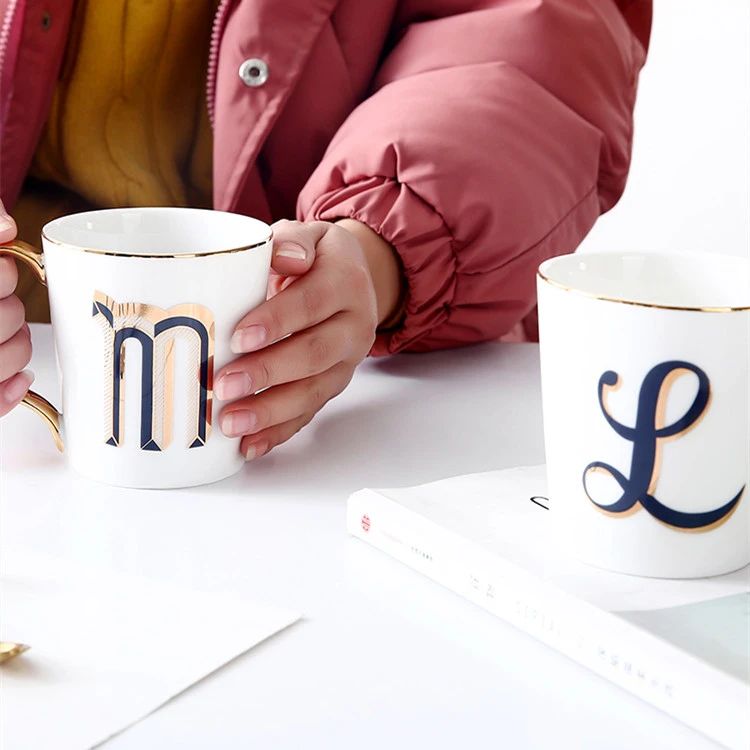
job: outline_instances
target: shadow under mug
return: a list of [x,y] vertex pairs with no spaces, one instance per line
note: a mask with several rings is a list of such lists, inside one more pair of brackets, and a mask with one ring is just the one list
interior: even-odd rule
[[53,333],[61,376],[65,430],[61,413],[42,395],[30,390],[21,402],[45,420],[60,451],[65,450],[72,467],[83,476],[118,486],[146,488],[185,487],[217,481],[236,472],[244,465],[238,442],[213,429],[213,373],[233,359],[229,343],[234,329],[243,316],[266,299],[272,244],[272,229],[264,222],[241,215],[208,210],[176,208],[102,209],[65,216],[46,225],[42,231],[42,251],[20,240],[0,245],[0,253],[20,259],[48,289]]

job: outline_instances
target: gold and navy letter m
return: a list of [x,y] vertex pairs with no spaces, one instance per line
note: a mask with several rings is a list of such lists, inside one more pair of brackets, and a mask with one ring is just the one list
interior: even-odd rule
[[188,346],[187,390],[188,398],[186,447],[193,448],[204,446],[210,434],[213,369],[214,323],[212,313],[201,305],[183,304],[164,310],[154,306],[140,303],[119,303],[101,292],[95,292],[92,314],[101,327],[104,338],[104,358],[105,442],[115,447],[123,445],[125,395],[124,390],[125,362],[125,342],[132,339],[140,344],[142,354],[140,426],[140,449],[150,451],[161,451],[171,443],[174,415],[175,374],[175,342],[180,339]]

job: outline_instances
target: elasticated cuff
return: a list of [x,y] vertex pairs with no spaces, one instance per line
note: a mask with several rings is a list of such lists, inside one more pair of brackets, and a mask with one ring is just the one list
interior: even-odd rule
[[366,224],[392,245],[399,254],[406,279],[405,315],[401,326],[392,331],[378,333],[370,355],[377,356],[396,353],[412,346],[445,321],[455,294],[455,280],[456,262],[453,238],[441,216],[406,185],[384,177],[374,177],[332,191],[317,198],[304,211],[301,220],[332,220],[350,218]]

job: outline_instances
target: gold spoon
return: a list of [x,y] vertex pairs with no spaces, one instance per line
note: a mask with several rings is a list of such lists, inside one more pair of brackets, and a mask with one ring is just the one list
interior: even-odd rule
[[30,647],[24,644],[9,642],[0,642],[0,664],[2,664],[13,659],[26,651],[28,651]]

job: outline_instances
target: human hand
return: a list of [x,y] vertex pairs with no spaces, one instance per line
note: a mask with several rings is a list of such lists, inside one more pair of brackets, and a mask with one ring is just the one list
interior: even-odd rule
[[245,316],[236,328],[232,341],[233,352],[244,355],[219,371],[213,387],[218,400],[234,402],[224,408],[220,420],[221,430],[230,437],[242,436],[240,450],[247,459],[257,458],[292,437],[331,399],[342,392],[350,381],[357,365],[369,354],[378,324],[396,303],[400,292],[400,270],[393,248],[362,224],[350,231],[330,222],[306,223],[283,221],[274,224],[274,250],[268,300]]
[[[29,328],[25,321],[24,305],[14,293],[18,279],[18,274],[14,259],[8,256],[0,255],[0,418],[11,411],[26,394],[33,381],[33,374],[23,369],[30,361],[32,348]],[[16,224],[6,212],[0,201],[0,244],[12,241],[16,236]]]

